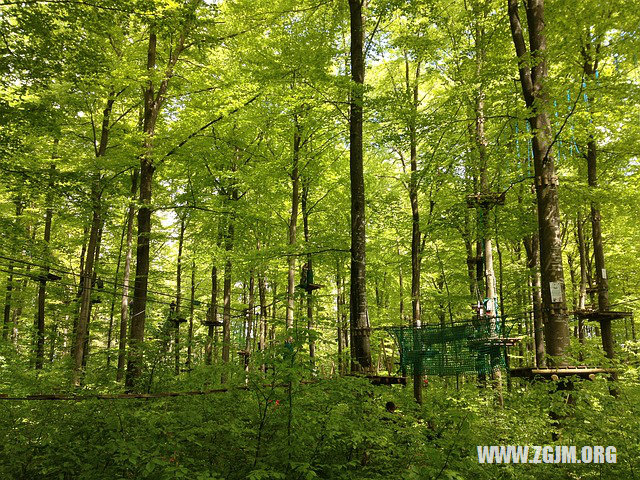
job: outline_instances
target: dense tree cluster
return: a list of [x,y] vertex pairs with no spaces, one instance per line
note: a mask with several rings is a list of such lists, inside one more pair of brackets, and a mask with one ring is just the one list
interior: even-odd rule
[[[0,223],[0,288],[3,307],[0,382],[6,393],[90,389],[143,392],[216,384],[290,382],[291,378],[322,379],[352,372],[396,375],[397,346],[382,327],[452,323],[475,315],[469,306],[484,302],[488,322],[501,318],[522,342],[510,349],[512,366],[618,365],[635,363],[636,327],[632,316],[611,321],[605,313],[636,310],[640,294],[637,212],[640,207],[640,70],[638,66],[640,11],[628,2],[515,0],[418,1],[167,0],[29,1],[0,4]],[[413,375],[415,400],[423,402],[424,378],[418,371]],[[500,404],[504,378],[494,378]],[[367,464],[367,451],[347,460]],[[279,361],[296,373],[275,372]]]

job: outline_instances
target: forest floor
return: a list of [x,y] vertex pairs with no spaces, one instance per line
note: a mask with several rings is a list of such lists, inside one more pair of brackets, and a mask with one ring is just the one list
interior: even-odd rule
[[[304,381],[301,372],[292,370],[272,379],[276,386],[261,383],[269,378],[254,373],[246,384],[240,371],[228,381],[237,388],[205,395],[147,399],[87,399],[80,401],[0,400],[0,478],[7,479],[343,479],[518,479],[605,478],[631,479],[640,473],[640,444],[636,433],[640,430],[640,386],[636,370],[629,370],[621,377],[619,397],[611,397],[606,378],[576,382],[571,405],[566,402],[566,393],[555,391],[554,382],[527,383],[516,379],[504,392],[504,408],[498,407],[496,390],[479,386],[471,376],[456,389],[456,378],[430,378],[421,407],[414,402],[410,386],[372,386],[366,379],[350,377]],[[614,446],[617,452],[615,464],[480,464],[476,447],[486,445],[576,445],[579,459],[582,446]],[[158,382],[157,389],[174,391],[196,390],[221,373],[217,367],[201,367],[182,377]],[[54,376],[39,378],[41,389],[50,388]],[[394,413],[385,408],[390,400],[398,406]],[[27,378],[13,380],[14,394],[17,383]],[[1,394],[10,390],[5,381]],[[560,420],[552,420],[552,410]]]

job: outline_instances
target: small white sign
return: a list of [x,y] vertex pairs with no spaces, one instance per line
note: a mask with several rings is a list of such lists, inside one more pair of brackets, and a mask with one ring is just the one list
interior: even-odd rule
[[494,303],[493,299],[486,299],[486,312],[489,313],[489,312],[493,313],[494,311]]
[[605,268],[602,268],[602,277],[603,279],[607,279],[607,273]]
[[550,289],[551,301],[553,303],[558,303],[562,302],[562,287],[563,283],[558,281],[559,282],[550,282],[549,285]]

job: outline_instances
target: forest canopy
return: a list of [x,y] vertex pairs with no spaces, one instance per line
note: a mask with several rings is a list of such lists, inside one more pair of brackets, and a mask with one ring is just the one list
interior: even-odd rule
[[[634,478],[640,452],[637,436],[640,383],[635,313],[640,305],[640,230],[636,224],[640,203],[640,8],[622,0],[411,0],[146,0],[4,0],[0,1],[0,296],[3,305],[0,347],[0,474],[4,478],[297,478]],[[618,448],[618,462],[605,465],[516,465],[503,468],[479,464],[476,445],[609,445]]]

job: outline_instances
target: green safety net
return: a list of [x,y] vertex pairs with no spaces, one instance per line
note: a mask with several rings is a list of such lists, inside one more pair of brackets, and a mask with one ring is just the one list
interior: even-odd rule
[[400,368],[403,374],[407,372],[429,375],[448,376],[468,373],[489,374],[497,369],[505,367],[505,361],[499,339],[504,330],[499,319],[489,319],[479,318],[468,322],[450,323],[446,325],[425,325],[418,327],[388,327],[387,329],[396,339],[400,352]]

